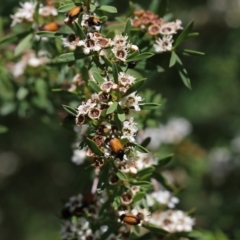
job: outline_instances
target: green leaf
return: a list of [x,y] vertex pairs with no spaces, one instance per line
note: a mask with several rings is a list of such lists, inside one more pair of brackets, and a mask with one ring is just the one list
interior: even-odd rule
[[65,110],[66,111],[72,115],[76,116],[78,112],[77,111],[76,109],[66,105],[62,105]]
[[136,143],[131,143],[136,149],[138,151],[144,153],[148,153],[148,150],[143,147],[144,146],[139,145]]
[[88,85],[94,92],[99,93],[101,90],[99,86],[93,81],[89,81],[88,84]]
[[161,106],[161,104],[155,103],[144,103],[140,105],[141,109],[144,110],[152,110]]
[[85,39],[86,37],[86,36],[83,30],[77,22],[75,22],[72,26],[73,29],[76,34],[76,35],[80,37],[80,39]]
[[117,113],[118,119],[122,122],[126,120],[126,116],[122,109],[120,105],[118,103],[117,109]]
[[121,171],[118,169],[116,174],[121,181],[128,181],[128,179],[126,175]]
[[101,76],[99,72],[97,72],[93,71],[92,73],[94,78],[97,83],[101,84],[105,81],[103,77]]
[[14,54],[16,56],[18,55],[23,51],[31,48],[32,44],[32,42],[33,34],[31,33],[28,35],[23,39],[22,39],[15,49]]
[[132,204],[133,204],[143,199],[144,197],[145,199],[146,193],[142,192],[137,192],[139,193],[136,193],[133,199]]
[[104,154],[99,148],[95,142],[88,138],[86,140],[88,146],[91,150],[92,152],[100,156],[104,156]]
[[142,141],[141,146],[146,147],[148,146],[151,141],[151,137],[148,137],[146,138]]
[[183,54],[188,55],[205,55],[205,53],[193,50],[185,49],[183,50]]
[[134,92],[136,91],[141,87],[143,87],[141,86],[145,83],[146,79],[146,78],[142,79],[141,79],[135,82],[135,84],[131,86],[123,96],[125,96],[129,95]]
[[178,57],[176,53],[175,52],[174,50],[173,52],[172,50],[171,55],[169,66],[170,68],[176,64]]
[[0,125],[0,134],[2,134],[8,131],[8,128],[6,126]]
[[113,39],[115,36],[115,32],[112,30],[110,30],[106,35],[105,37],[108,38]]
[[130,36],[131,32],[131,22],[129,18],[126,22],[124,31],[124,35],[126,36]]
[[86,55],[83,53],[70,52],[68,53],[67,53],[60,55],[58,61],[64,62],[68,62],[77,61],[75,60],[80,59],[88,57],[90,55]]
[[132,185],[140,186],[142,188],[147,188],[148,189],[153,187],[153,184],[151,182],[147,181],[133,181],[129,183]]
[[117,102],[113,102],[109,107],[107,110],[107,113],[105,114],[110,114],[114,112],[117,108],[118,104]]
[[106,56],[102,56],[102,58],[107,66],[110,67],[112,67],[112,63]]
[[158,165],[157,166],[159,167],[163,167],[167,165],[172,159],[173,158],[173,154],[169,154],[171,155],[168,155],[162,158],[158,161]]
[[156,168],[152,166],[141,170],[136,174],[136,178],[138,178],[142,180],[147,179],[151,176],[152,176],[153,173],[155,169]]
[[184,68],[182,64],[178,62],[177,66],[178,70],[178,72],[185,86],[189,88],[190,90],[191,88],[191,82],[188,76],[187,70]]
[[148,6],[148,10],[153,11],[151,12],[156,12],[157,8],[158,10],[159,4],[161,1],[161,0],[160,1],[158,0],[152,0],[149,7]]
[[146,52],[139,54],[135,56],[127,58],[126,61],[126,62],[137,61],[143,60],[151,57],[154,56],[154,53],[149,52]]
[[75,4],[73,3],[69,3],[65,4],[59,7],[58,10],[59,13],[65,13],[74,7],[75,7]]
[[97,188],[97,192],[100,193],[105,189],[108,184],[109,178],[109,163],[106,163],[101,169],[99,180]]
[[185,39],[191,39],[196,37],[200,35],[199,34],[198,32],[191,32],[193,33],[189,33]]
[[155,225],[151,224],[144,224],[141,226],[147,229],[151,232],[159,235],[167,235],[168,233],[168,232],[160,228]]
[[40,31],[35,33],[41,37],[54,38],[56,38],[56,32],[46,31]]
[[33,30],[31,29],[32,30],[28,30],[20,33],[8,35],[0,39],[0,46],[2,45],[9,44],[15,42],[20,39],[21,39],[26,36],[30,34]]
[[169,0],[161,0],[159,10],[160,8],[159,12],[159,16],[162,17],[164,16],[168,8],[168,6]]
[[102,5],[97,9],[100,10],[105,11],[111,13],[117,13],[117,9],[115,7],[107,5]]
[[114,63],[112,63],[112,69],[114,81],[116,83],[118,83],[118,72],[117,65]]
[[187,37],[193,26],[193,21],[191,21],[184,29],[178,37],[175,42],[174,47],[175,48],[177,48],[186,38],[187,40]]

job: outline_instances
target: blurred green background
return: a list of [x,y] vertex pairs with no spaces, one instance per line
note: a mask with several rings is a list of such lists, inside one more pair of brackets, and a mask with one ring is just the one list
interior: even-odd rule
[[[163,122],[174,116],[184,117],[190,121],[193,127],[192,133],[187,140],[173,147],[175,154],[175,165],[172,170],[184,173],[185,178],[183,191],[179,193],[180,203],[177,207],[186,211],[193,207],[195,208],[196,228],[215,232],[219,229],[227,235],[229,239],[240,240],[240,226],[238,220],[240,212],[240,145],[236,138],[240,132],[240,70],[239,66],[240,52],[239,42],[240,34],[240,4],[238,0],[194,0],[176,1],[170,0],[169,9],[174,13],[174,17],[182,20],[184,26],[193,19],[195,23],[194,30],[201,34],[197,39],[186,41],[184,47],[205,52],[206,56],[200,57],[182,58],[183,62],[188,71],[192,84],[192,90],[188,90],[181,81],[176,70],[171,69],[162,74],[158,73],[153,73],[149,75],[147,87],[158,90],[167,101],[162,116],[159,121]],[[77,193],[77,182],[81,180],[79,173],[80,167],[71,162],[72,151],[71,144],[75,138],[74,134],[61,126],[61,121],[56,112],[49,118],[43,120],[39,111],[28,118],[20,118],[14,113],[0,118],[0,124],[7,126],[10,131],[0,135],[0,240],[27,240],[60,239],[59,231],[60,227],[59,212],[61,208],[61,200]],[[0,11],[4,32],[8,33],[10,24],[9,15],[13,13],[18,1],[9,0],[2,5]],[[128,7],[128,1],[113,1],[119,12],[124,12]],[[206,233],[206,239],[222,239],[216,234]],[[146,7],[146,1],[134,1]],[[0,65],[3,69],[4,62],[0,59]],[[224,151],[228,153],[226,158]]]

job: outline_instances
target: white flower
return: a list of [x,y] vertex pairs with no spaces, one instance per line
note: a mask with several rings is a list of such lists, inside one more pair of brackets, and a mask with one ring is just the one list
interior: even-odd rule
[[18,10],[15,14],[10,16],[11,17],[13,21],[12,20],[11,26],[15,26],[18,23],[20,23],[24,21],[31,22],[33,22],[33,17],[34,13],[37,3],[38,2],[27,2],[21,3],[20,1],[20,4],[21,8],[19,9]]
[[101,46],[98,44],[97,39],[96,37],[88,38],[88,37],[84,40],[80,40],[77,45],[78,46],[82,47],[83,49],[84,54],[88,54],[92,51],[99,51],[101,50]]
[[150,219],[150,221],[149,222],[164,229],[165,230],[172,233],[177,232],[190,232],[195,222],[194,219],[188,216],[183,212],[179,210],[174,211],[172,210],[166,210],[168,211],[158,212],[154,213]]
[[86,114],[88,113],[90,109],[94,108],[96,105],[96,103],[92,102],[90,98],[87,102],[83,102],[77,109],[78,109],[78,115],[81,114],[85,115]]
[[115,57],[124,62],[124,60],[125,62],[128,54],[128,51],[126,46],[123,46],[119,45],[121,46],[116,46],[113,48],[112,49],[113,54],[114,52]]
[[57,9],[53,6],[41,6],[39,9],[39,15],[44,16],[42,17],[52,16],[50,15],[54,16],[57,16],[58,14],[58,13]]
[[138,158],[139,156],[138,160],[135,161],[136,166],[138,170],[140,170],[157,164],[157,159],[153,157],[150,153],[145,153],[137,152],[138,154]]
[[68,47],[69,49],[74,50],[76,49],[76,46],[78,46],[79,40],[80,39],[76,37],[75,34],[70,34],[66,37],[68,38],[62,38],[62,42],[64,47]]
[[86,157],[86,149],[80,149],[82,150],[76,149],[75,149],[73,153],[72,159],[72,163],[73,162],[78,165],[82,164],[84,161]]
[[62,225],[61,230],[61,235],[62,239],[74,238],[76,236],[77,228],[76,223],[73,223],[69,221],[67,221],[63,224],[65,225]]
[[175,22],[170,22],[164,23],[161,25],[160,26],[160,34],[165,35],[169,35],[176,34],[177,32],[177,30],[181,29],[181,22],[182,21],[178,20]]
[[165,190],[162,190],[158,191],[151,193],[151,195],[158,203],[166,205],[170,208],[174,208],[177,203],[179,203],[179,199],[173,196],[169,191]]
[[122,47],[126,46],[127,42],[128,36],[116,35],[112,41],[111,44],[115,47]]
[[118,83],[123,86],[132,85],[135,81],[136,78],[125,73],[124,72],[120,72],[118,75]]
[[136,92],[133,92],[133,93],[127,96],[122,99],[121,104],[122,105],[126,104],[128,107],[132,107],[136,110],[134,111],[139,111],[141,110],[139,106],[139,102],[144,100],[141,97],[141,96],[136,95]]
[[166,35],[165,37],[164,35],[162,39],[160,38],[159,37],[157,41],[156,39],[156,44],[154,44],[154,47],[156,52],[160,52],[171,51],[172,47],[173,40],[172,39],[172,35]]

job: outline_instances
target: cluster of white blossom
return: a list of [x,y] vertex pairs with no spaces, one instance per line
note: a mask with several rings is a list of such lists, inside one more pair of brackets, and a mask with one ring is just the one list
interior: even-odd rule
[[[151,141],[149,145],[147,146],[151,149],[156,149],[162,144],[176,144],[180,142],[191,133],[192,129],[192,125],[191,124],[187,119],[183,118],[172,118],[165,124],[160,124],[158,128],[149,127],[145,129],[144,134],[144,138],[148,137],[152,137],[150,138],[155,140]],[[139,141],[141,141],[140,138]],[[140,137],[139,135],[138,138]]]
[[[28,1],[23,3],[21,2],[19,3],[21,7],[20,7],[14,15],[11,15],[12,21],[12,22],[11,26],[15,26],[16,24],[24,22],[33,23],[34,21],[34,14],[36,9],[37,3],[37,1]],[[41,4],[38,11],[39,15],[43,17],[53,16],[57,16],[58,14],[57,9],[53,6],[52,5],[44,6]]]
[[151,223],[171,233],[180,232],[188,232],[192,231],[192,228],[195,222],[195,220],[180,210],[168,210],[166,211],[153,213],[149,221]]
[[173,42],[173,35],[177,33],[178,30],[182,29],[181,24],[182,24],[180,20],[176,20],[175,22],[166,22],[159,16],[150,11],[138,10],[137,9],[134,13],[134,17],[132,20],[132,26],[135,28],[139,28],[144,31],[147,31],[148,34],[153,37],[160,36],[156,41],[154,45],[154,48],[156,52],[161,52],[170,51],[172,50]]
[[48,57],[47,56],[47,52],[43,51],[39,51],[37,54],[32,50],[26,50],[21,57],[20,62],[19,60],[16,64],[10,65],[9,66],[10,70],[14,77],[18,77],[22,75],[27,67],[37,68],[38,67],[44,65],[50,61]]

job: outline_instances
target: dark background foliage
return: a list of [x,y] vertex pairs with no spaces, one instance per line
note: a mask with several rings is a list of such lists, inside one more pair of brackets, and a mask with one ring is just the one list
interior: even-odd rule
[[[207,154],[199,154],[199,152],[207,152],[216,147],[230,147],[230,141],[240,132],[240,110],[239,106],[240,98],[239,63],[240,53],[239,49],[240,21],[238,17],[240,13],[240,7],[238,1],[199,0],[170,1],[169,8],[175,17],[182,20],[184,27],[193,18],[195,22],[194,31],[201,33],[198,38],[185,43],[186,47],[206,52],[206,56],[200,57],[182,58],[183,62],[189,73],[193,88],[191,91],[183,85],[175,69],[167,70],[165,74],[154,73],[148,74],[148,84],[144,85],[160,92],[167,101],[162,116],[159,120],[163,122],[173,116],[179,116],[187,118],[193,124],[193,132],[190,138],[191,143],[184,151],[178,147],[174,149],[176,156],[174,169],[182,169],[188,177],[185,188],[179,195],[181,203],[178,207],[186,211],[193,207],[196,207],[196,228],[214,231],[219,228],[231,239],[240,239],[240,232],[238,222],[240,198],[240,186],[239,163],[235,166],[220,180],[213,177],[213,173],[210,169]],[[2,240],[10,240],[15,239],[24,240],[59,239],[61,199],[65,199],[77,193],[77,183],[82,180],[79,172],[80,168],[71,163],[71,144],[74,139],[74,134],[61,126],[61,121],[56,114],[42,122],[41,111],[28,118],[19,118],[16,113],[6,116],[1,116],[0,123],[8,127],[10,132],[0,135],[0,235]],[[1,19],[6,33],[9,33],[9,14],[12,14],[18,1],[11,0],[4,3],[0,8]],[[128,1],[113,1],[119,12],[124,12],[128,7]],[[148,2],[142,0],[136,2],[147,8]],[[163,55],[166,59],[170,57],[167,53]],[[0,61],[0,65],[4,66],[4,62]],[[238,162],[240,156],[235,156]],[[221,169],[215,169],[221,173]],[[191,147],[195,147],[191,152]]]

